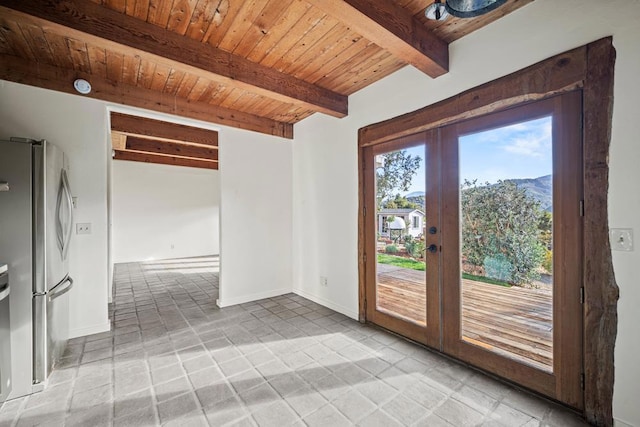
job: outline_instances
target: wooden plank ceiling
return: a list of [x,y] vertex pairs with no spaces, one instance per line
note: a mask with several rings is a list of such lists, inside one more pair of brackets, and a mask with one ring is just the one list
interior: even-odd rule
[[451,18],[441,23],[425,20],[424,9],[432,0],[223,0],[0,0],[0,78],[75,94],[73,80],[83,78],[91,82],[93,89],[89,96],[108,101],[289,138],[293,138],[293,124],[317,112],[343,118],[348,112],[348,96],[410,63],[434,78],[448,71],[448,44],[534,0],[509,0],[505,5],[482,17],[470,19]]

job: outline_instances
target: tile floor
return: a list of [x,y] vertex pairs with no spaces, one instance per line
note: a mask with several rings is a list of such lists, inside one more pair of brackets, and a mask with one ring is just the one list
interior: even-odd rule
[[179,426],[304,426],[396,426],[403,425],[452,426],[492,425],[499,426],[561,426],[584,425],[580,419],[558,406],[515,389],[376,328],[366,326],[294,294],[223,309],[217,308],[217,261],[214,257],[117,265],[115,276],[115,296],[112,312],[113,331],[71,340],[64,358],[52,374],[44,392],[7,402],[0,411],[0,426],[149,426],[156,425]]

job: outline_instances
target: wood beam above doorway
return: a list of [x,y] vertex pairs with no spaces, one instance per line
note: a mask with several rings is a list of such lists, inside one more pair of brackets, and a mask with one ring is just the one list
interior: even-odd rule
[[110,113],[111,122],[111,129],[126,135],[135,135],[145,137],[151,137],[157,139],[164,139],[172,141],[179,141],[217,147],[218,145],[218,132],[206,129],[158,120],[135,116],[113,112]]
[[133,136],[127,136],[126,141],[126,149],[128,150],[180,157],[217,161],[218,159],[218,151],[217,147],[207,147],[190,144],[172,142],[154,139],[144,138]]

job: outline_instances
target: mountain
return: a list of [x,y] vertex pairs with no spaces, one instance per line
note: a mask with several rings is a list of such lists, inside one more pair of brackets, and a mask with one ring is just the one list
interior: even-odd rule
[[515,183],[517,187],[525,190],[528,195],[539,201],[542,209],[551,212],[552,210],[552,174],[532,179],[516,179],[506,180],[506,181]]
[[424,191],[416,191],[409,193],[404,196],[407,199],[420,197],[424,197],[425,193]]
[[424,209],[425,203],[425,192],[423,191],[414,191],[404,196],[408,201],[413,203],[422,208],[420,209]]
[[[536,178],[522,179],[515,179],[505,180],[505,181],[515,183],[518,188],[523,188],[528,195],[539,201],[542,209],[551,212],[552,210],[552,175],[547,175]],[[403,196],[408,200],[423,207],[425,194],[423,191],[415,191]]]

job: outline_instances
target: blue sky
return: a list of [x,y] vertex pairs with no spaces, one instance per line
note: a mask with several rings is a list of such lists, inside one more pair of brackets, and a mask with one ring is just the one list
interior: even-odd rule
[[[500,179],[529,178],[535,178],[552,173],[552,121],[551,117],[543,118],[464,136],[460,138],[460,161],[461,179],[478,179],[478,183],[488,182],[493,183]],[[418,146],[406,150],[412,155],[419,155],[423,161],[407,193],[415,191],[424,191],[424,179],[425,175],[424,160],[424,146]]]

